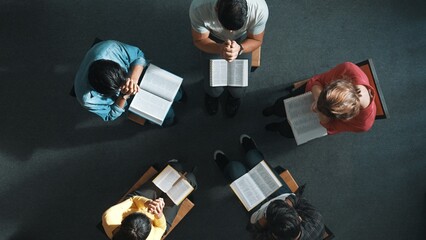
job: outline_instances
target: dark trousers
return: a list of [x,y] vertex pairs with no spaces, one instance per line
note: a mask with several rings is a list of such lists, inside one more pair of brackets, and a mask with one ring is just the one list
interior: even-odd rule
[[305,84],[286,95],[277,99],[273,105],[271,106],[273,109],[273,114],[280,117],[285,117],[286,119],[286,113],[284,103],[283,101],[286,99],[303,94],[304,93],[305,93],[306,86],[306,82]]

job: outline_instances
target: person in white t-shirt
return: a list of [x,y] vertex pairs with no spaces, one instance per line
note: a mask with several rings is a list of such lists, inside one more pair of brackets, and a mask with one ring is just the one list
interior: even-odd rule
[[[190,7],[189,14],[191,22],[193,43],[202,52],[202,63],[204,87],[206,93],[205,100],[207,111],[210,115],[216,114],[219,106],[219,97],[224,91],[224,87],[211,87],[209,81],[209,59],[224,59],[230,62],[236,59],[248,59],[249,70],[251,66],[251,52],[261,46],[263,41],[264,33],[269,13],[265,0],[193,0]],[[240,105],[240,98],[245,94],[245,87],[227,87],[228,95],[225,112],[229,117],[233,117],[237,112]]]

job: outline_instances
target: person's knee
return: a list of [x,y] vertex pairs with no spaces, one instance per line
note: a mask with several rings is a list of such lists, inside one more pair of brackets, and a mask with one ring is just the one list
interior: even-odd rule
[[248,167],[249,168],[251,169],[252,168],[262,161],[264,158],[263,154],[257,149],[251,149],[246,153],[245,160]]
[[224,88],[222,87],[212,87],[209,85],[205,87],[205,92],[210,96],[216,98],[221,96],[224,90]]
[[194,190],[196,190],[198,186],[197,183],[195,175],[191,172],[189,173],[187,173],[186,177],[188,181],[191,185],[192,186],[194,187]]
[[242,98],[245,94],[245,92],[246,88],[244,87],[229,87],[228,90],[229,94],[234,98]]
[[247,172],[247,170],[244,165],[240,162],[234,161],[230,161],[225,168],[224,171],[225,176],[232,182],[233,181],[237,179],[243,175]]

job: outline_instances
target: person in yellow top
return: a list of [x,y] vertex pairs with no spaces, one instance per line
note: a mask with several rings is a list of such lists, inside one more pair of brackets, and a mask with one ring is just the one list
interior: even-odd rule
[[[149,181],[134,192],[128,195],[126,200],[111,207],[105,211],[102,217],[102,225],[106,234],[110,239],[115,240],[160,240],[165,232],[169,229],[178,211],[180,206],[175,205],[152,181]],[[197,185],[193,171],[186,174],[186,178],[191,185],[196,189]],[[169,164],[178,171],[182,172],[182,164],[169,161]]]
[[163,210],[165,203],[161,197],[153,200],[140,196],[134,196],[108,209],[103,215],[102,220],[102,224],[107,235],[111,239],[117,240],[122,239],[136,239],[159,240],[165,232],[167,225]]

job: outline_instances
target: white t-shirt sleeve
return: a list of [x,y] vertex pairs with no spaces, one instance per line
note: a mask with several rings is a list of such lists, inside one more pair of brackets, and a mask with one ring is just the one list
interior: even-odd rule
[[254,22],[249,26],[248,27],[247,32],[253,34],[253,35],[257,35],[265,31],[266,25],[269,15],[269,11],[267,5],[265,1],[259,1],[259,2],[256,9],[255,8],[253,13],[254,15]]
[[205,27],[203,16],[202,6],[201,8],[197,3],[199,1],[193,1],[191,4],[189,11],[189,18],[190,16],[191,25],[194,30],[199,33],[205,33],[210,31]]

